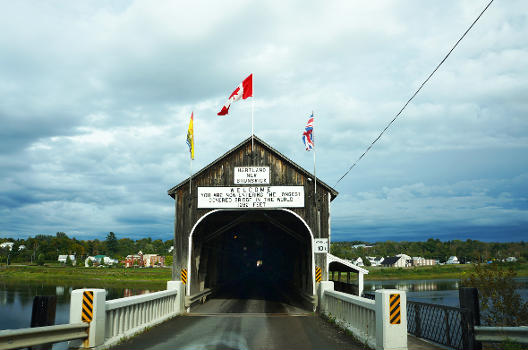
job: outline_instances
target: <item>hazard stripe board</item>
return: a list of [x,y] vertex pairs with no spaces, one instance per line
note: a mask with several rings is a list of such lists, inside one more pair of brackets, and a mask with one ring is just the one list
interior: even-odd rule
[[185,285],[187,282],[187,270],[185,269],[181,269],[181,280]]
[[91,322],[93,318],[93,303],[94,295],[93,291],[84,291],[83,294],[82,305],[81,316],[81,320],[84,322]]
[[321,282],[322,278],[322,269],[318,266],[316,266],[315,269],[315,281],[317,282]]
[[389,308],[390,310],[390,324],[399,324],[401,323],[400,304],[400,294],[390,294],[389,302],[390,306]]

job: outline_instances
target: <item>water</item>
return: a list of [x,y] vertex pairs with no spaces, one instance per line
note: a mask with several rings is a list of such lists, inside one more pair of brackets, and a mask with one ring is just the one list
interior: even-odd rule
[[[458,289],[461,282],[457,279],[436,279],[434,280],[402,280],[364,281],[364,290],[371,293],[378,289],[396,289],[406,291],[408,300],[436,304],[458,307],[459,305]],[[518,285],[518,291],[524,300],[528,300],[528,277],[514,278]]]
[[[40,283],[31,282],[17,283],[10,283],[0,282],[0,329],[13,329],[30,327],[33,301],[34,296],[41,295],[57,295],[57,303],[55,324],[62,324],[69,323],[69,313],[70,295],[72,290],[83,288],[83,286],[59,285],[48,285]],[[128,296],[154,292],[155,290],[120,288],[113,287],[111,288],[105,288],[107,292],[106,300],[109,300]]]

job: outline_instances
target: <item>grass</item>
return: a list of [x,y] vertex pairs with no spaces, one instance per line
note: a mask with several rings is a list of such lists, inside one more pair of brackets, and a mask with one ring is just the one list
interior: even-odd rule
[[4,282],[31,282],[36,281],[46,284],[54,284],[58,282],[64,282],[74,285],[90,283],[94,287],[104,287],[119,286],[125,284],[129,287],[159,288],[164,289],[167,281],[171,279],[171,268],[123,268],[71,267],[51,265],[49,266],[12,266],[0,268],[0,280]]

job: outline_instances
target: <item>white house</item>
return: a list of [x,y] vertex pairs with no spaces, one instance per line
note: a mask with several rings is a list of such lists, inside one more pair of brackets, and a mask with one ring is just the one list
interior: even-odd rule
[[515,257],[509,257],[504,260],[507,262],[517,262],[518,259]]
[[448,260],[447,259],[446,264],[458,264],[460,263],[457,257],[455,256],[450,256]]
[[381,262],[381,266],[388,267],[408,267],[412,266],[412,260],[408,255],[404,254],[398,254],[397,256],[391,257],[387,257]]
[[431,266],[436,265],[436,261],[433,259],[426,259],[422,257],[412,257],[412,265],[415,266]]
[[11,251],[14,244],[14,242],[2,242],[4,243],[0,243],[0,248],[5,249],[9,249],[9,251]]
[[351,260],[352,264],[357,265],[355,266],[360,266],[360,267],[364,266],[363,258],[359,257],[356,259]]
[[[59,255],[58,258],[58,262],[62,263],[66,263],[66,262],[68,255]],[[76,260],[75,255],[69,255],[70,260],[71,260],[73,265],[76,265]]]

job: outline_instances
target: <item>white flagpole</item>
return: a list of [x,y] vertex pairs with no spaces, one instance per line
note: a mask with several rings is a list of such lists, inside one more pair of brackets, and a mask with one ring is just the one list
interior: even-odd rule
[[252,156],[253,154],[253,148],[254,130],[254,103],[255,95],[254,91],[253,78],[252,80],[252,91],[253,95],[252,98],[251,117],[251,128],[252,142],[252,146],[251,151],[252,149]]
[[313,122],[312,123],[312,136],[314,145],[313,149],[314,161],[314,184],[315,188],[314,190],[315,196],[317,193],[317,187],[316,168],[316,155],[315,136],[315,121],[314,112],[312,111]]

